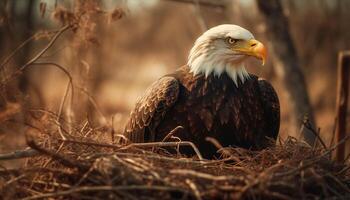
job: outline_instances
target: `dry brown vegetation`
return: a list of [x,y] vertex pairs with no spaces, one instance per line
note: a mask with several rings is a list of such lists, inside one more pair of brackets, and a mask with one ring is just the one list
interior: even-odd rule
[[[246,199],[314,199],[320,198],[339,199],[350,198],[349,164],[335,163],[329,157],[337,146],[332,139],[333,135],[336,55],[338,51],[350,47],[348,38],[350,31],[346,23],[350,14],[342,11],[349,5],[345,3],[340,9],[330,9],[324,4],[311,3],[300,10],[297,1],[285,1],[292,32],[308,85],[315,116],[321,131],[313,131],[320,136],[318,146],[311,147],[299,141],[297,132],[288,132],[289,116],[289,103],[270,61],[265,69],[249,67],[250,71],[266,78],[273,83],[280,96],[282,111],[281,143],[259,152],[235,148],[225,149],[223,156],[211,161],[197,159],[200,155],[188,158],[176,152],[178,144],[169,144],[166,148],[159,144],[126,146],[118,146],[115,141],[122,129],[126,118],[136,99],[150,83],[162,75],[185,63],[188,50],[201,31],[193,4],[179,4],[175,1],[160,2],[155,5],[141,7],[130,14],[123,4],[111,7],[104,5],[103,1],[83,1],[77,0],[51,6],[44,3],[34,5],[41,17],[36,26],[28,27],[18,21],[27,21],[25,16],[19,19],[7,14],[5,6],[0,8],[0,42],[5,48],[0,49],[1,56],[0,71],[1,82],[0,115],[0,152],[5,153],[0,156],[13,158],[17,155],[32,158],[1,162],[0,177],[0,197],[4,199],[107,199],[168,199],[172,198],[185,199],[239,198]],[[208,27],[229,21],[243,25],[264,41],[265,28],[254,6],[240,5],[224,12],[221,8],[201,7],[202,16]],[[11,154],[6,153],[28,147],[33,149]],[[288,133],[296,138],[287,138]],[[13,26],[14,21],[21,25]]]
[[180,148],[180,142],[167,148],[161,148],[165,143],[126,145],[122,146],[109,143],[110,139],[107,130],[93,128],[88,123],[78,126],[73,126],[73,134],[64,141],[56,130],[56,116],[46,112],[38,111],[38,122],[49,121],[39,127],[32,127],[31,133],[27,137],[27,143],[34,151],[27,152],[34,158],[27,159],[25,167],[15,169],[0,169],[0,194],[5,199],[44,199],[48,198],[61,199],[211,199],[314,199],[322,198],[333,199],[345,199],[350,197],[350,182],[349,165],[337,164],[330,159],[331,152],[337,147],[327,148],[321,146],[311,147],[293,138],[289,138],[281,144],[261,151],[254,151],[238,148],[229,148],[221,149],[222,156],[216,160],[200,160],[200,153],[191,158],[182,155],[178,153],[168,153],[168,150]]

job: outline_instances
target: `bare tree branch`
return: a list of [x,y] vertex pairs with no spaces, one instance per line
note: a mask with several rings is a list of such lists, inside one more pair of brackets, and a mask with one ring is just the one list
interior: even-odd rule
[[20,150],[4,154],[0,154],[0,160],[7,160],[18,159],[31,157],[40,155],[41,154],[37,151],[33,149],[27,149],[23,150]]
[[[58,31],[57,32],[46,46],[37,54],[25,64],[22,66],[16,71],[7,78],[4,80],[2,84],[5,84],[10,80],[17,75],[22,73],[22,71],[39,59],[55,42],[59,37],[61,34],[68,30],[71,26],[72,25],[67,25],[63,27]],[[13,54],[12,56],[19,50],[16,49]],[[7,62],[6,60],[5,64]],[[11,57],[10,58],[7,59],[10,59]]]
[[[63,72],[65,73],[69,80],[68,81],[65,92],[60,104],[59,110],[57,116],[57,120],[59,123],[63,110],[65,104],[69,93],[69,88],[71,91],[71,103],[72,103],[74,96],[74,92],[73,79],[71,75],[66,68],[56,63],[52,62],[35,62],[31,64],[34,65],[51,65],[59,69]],[[66,138],[62,131],[62,128],[59,124],[58,126],[58,130],[62,139],[66,139]]]

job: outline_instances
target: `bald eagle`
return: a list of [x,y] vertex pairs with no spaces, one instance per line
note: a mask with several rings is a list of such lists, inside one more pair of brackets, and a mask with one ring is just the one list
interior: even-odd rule
[[215,138],[222,146],[232,146],[255,149],[260,149],[267,146],[272,138],[276,139],[279,131],[280,117],[279,102],[278,97],[274,89],[268,82],[248,73],[245,68],[245,62],[247,58],[254,57],[261,59],[264,65],[266,54],[266,50],[263,44],[255,39],[249,31],[239,26],[226,24],[214,27],[203,33],[196,41],[190,52],[187,64],[181,67],[173,73],[163,76],[149,87],[143,96],[139,98],[134,109],[131,113],[124,132],[125,136],[132,142],[145,142],[162,141],[167,134],[179,125],[183,127],[174,134],[183,141],[192,141],[206,158],[213,157],[217,149],[205,139],[209,137]]

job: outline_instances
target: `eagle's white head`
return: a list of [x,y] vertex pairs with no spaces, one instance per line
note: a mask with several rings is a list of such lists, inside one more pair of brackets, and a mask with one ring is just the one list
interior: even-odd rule
[[190,67],[192,73],[195,75],[203,73],[207,76],[212,73],[218,76],[225,72],[229,75],[236,85],[238,85],[238,78],[243,82],[250,76],[246,70],[244,62],[248,57],[252,56],[262,60],[263,64],[264,64],[266,57],[266,49],[262,43],[254,39],[254,36],[248,30],[236,25],[224,24],[212,28],[202,34],[196,41],[190,52],[187,65]]

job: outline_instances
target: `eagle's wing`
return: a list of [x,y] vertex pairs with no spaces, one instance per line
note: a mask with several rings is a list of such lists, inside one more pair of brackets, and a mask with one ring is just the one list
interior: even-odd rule
[[132,142],[139,142],[154,141],[155,137],[155,130],[163,118],[165,114],[174,104],[177,101],[179,93],[179,82],[175,78],[166,76],[161,78],[155,82],[146,90],[145,94],[138,99],[134,109],[131,113],[129,120],[126,125],[124,133],[127,138]]
[[271,84],[267,81],[259,78],[259,88],[260,90],[263,107],[266,119],[265,118],[266,126],[266,136],[272,138],[276,139],[277,138],[280,126],[280,109],[279,100],[277,94]]

